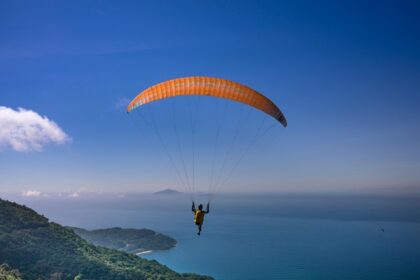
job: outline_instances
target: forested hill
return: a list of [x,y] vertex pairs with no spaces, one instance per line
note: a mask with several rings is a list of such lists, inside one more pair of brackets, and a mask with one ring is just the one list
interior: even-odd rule
[[168,250],[176,245],[176,240],[170,237],[148,229],[129,229],[115,228],[92,230],[90,231],[79,228],[70,228],[77,234],[84,239],[96,245],[102,246],[113,249],[116,249],[130,253],[139,253],[151,250]]
[[8,265],[4,264],[3,264],[1,265],[0,266],[0,280],[21,280],[21,278],[19,276],[19,272],[15,270],[12,270]]
[[19,270],[21,278],[25,280],[37,279],[94,280],[135,280],[147,279],[188,280],[199,279],[208,280],[213,278],[191,274],[179,274],[156,262],[143,259],[131,254],[93,245],[82,239],[71,230],[60,225],[49,221],[44,217],[27,207],[0,199],[0,264],[7,263],[11,268]]

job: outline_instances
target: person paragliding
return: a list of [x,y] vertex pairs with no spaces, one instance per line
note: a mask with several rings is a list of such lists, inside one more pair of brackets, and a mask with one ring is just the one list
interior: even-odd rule
[[198,207],[198,209],[195,208],[195,205],[193,201],[192,206],[192,211],[194,214],[194,223],[197,225],[198,229],[197,235],[201,235],[202,225],[204,221],[204,216],[209,213],[209,209],[210,205],[208,202],[207,205],[206,210],[203,210],[203,206],[201,203]]
[[[211,166],[208,172],[210,180],[204,184],[209,186],[208,192],[210,195],[220,189],[227,181],[247,150],[271,128],[279,122],[283,127],[287,126],[286,117],[275,103],[259,92],[245,85],[232,81],[220,78],[200,76],[191,76],[164,81],[154,85],[140,92],[127,106],[127,113],[137,110],[144,119],[144,123],[148,124],[155,133],[174,170],[179,182],[188,190],[193,201],[196,185],[196,165],[198,165],[198,152],[194,150],[198,147],[207,150],[210,143],[204,142],[196,142],[196,132],[210,130],[211,125],[207,126],[196,125],[197,115],[201,108],[188,106],[190,112],[188,121],[188,114],[176,114],[174,105],[172,108],[172,117],[166,114],[164,120],[173,124],[175,138],[173,139],[176,145],[166,145],[164,139],[170,136],[170,133],[161,134],[153,114],[141,113],[147,104],[169,99],[180,97],[184,98],[194,96],[211,97],[231,102],[237,102],[249,106],[262,112],[276,120],[269,128],[263,129],[264,121],[255,132],[256,136],[249,135],[249,140],[246,144],[245,138],[238,137],[241,126],[248,128],[247,124],[243,126],[244,121],[240,119],[232,125],[227,124],[231,117],[226,118],[226,121],[215,122],[215,139],[210,141],[215,147],[211,162],[203,163],[203,167]],[[194,201],[191,208],[194,214],[194,222],[198,228],[197,234],[201,235],[204,216],[209,213],[209,203],[205,211],[201,203],[196,210]],[[187,131],[181,125],[191,125],[191,140],[186,141],[186,137],[180,137],[179,132]],[[208,118],[210,123],[217,116],[210,115],[203,119],[204,122]],[[177,147],[178,151],[170,152],[170,146]],[[225,138],[230,132],[234,133],[231,139]],[[178,128],[177,115],[180,119],[181,129]],[[216,171],[214,166],[220,163],[220,170]],[[241,139],[242,145],[236,145],[237,139]],[[224,143],[228,143],[226,149],[222,149]],[[222,155],[222,159],[216,160],[218,155]],[[232,152],[235,148],[239,148],[236,153]],[[243,151],[239,152],[240,147],[244,147]],[[234,158],[237,153],[239,158]],[[165,124],[165,129],[169,126]],[[163,110],[163,114],[167,111]],[[231,163],[232,167],[228,167]]]

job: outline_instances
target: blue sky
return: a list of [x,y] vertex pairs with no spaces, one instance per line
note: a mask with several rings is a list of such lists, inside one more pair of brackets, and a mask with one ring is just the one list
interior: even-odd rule
[[420,67],[419,4],[413,1],[125,1],[0,1],[0,106],[31,110],[55,122],[72,139],[61,145],[46,145],[41,151],[19,152],[5,145],[0,149],[0,191],[14,191],[37,190],[42,192],[57,191],[151,191],[174,185],[174,174],[166,160],[157,154],[160,147],[154,142],[141,139],[121,105],[149,86],[171,78],[195,75],[217,76],[237,81],[259,90],[280,106],[289,121],[289,128],[273,132],[275,136],[257,147],[240,166],[224,190],[231,191],[288,191],[307,192],[330,191],[401,191],[420,186],[420,111]]

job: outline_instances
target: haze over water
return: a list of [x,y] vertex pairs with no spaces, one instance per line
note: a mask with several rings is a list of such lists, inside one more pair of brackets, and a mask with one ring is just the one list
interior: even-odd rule
[[[151,253],[142,257],[156,260],[179,272],[193,272],[210,275],[222,280],[267,279],[416,279],[420,273],[420,197],[352,195],[299,195],[261,194],[219,195],[211,206],[211,213],[206,217],[201,238],[197,237],[188,198],[182,195],[169,195],[133,194],[122,196],[105,194],[99,195],[90,194],[71,199],[52,197],[26,198],[8,195],[13,199],[32,207],[52,220],[61,224],[91,229],[112,227],[137,228],[149,228],[170,235],[179,241],[173,250]],[[198,197],[197,202],[205,202],[206,197]]]

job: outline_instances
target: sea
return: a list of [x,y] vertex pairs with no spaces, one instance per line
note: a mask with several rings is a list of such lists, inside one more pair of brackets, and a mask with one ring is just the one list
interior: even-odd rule
[[[405,195],[331,194],[220,194],[213,199],[210,206],[210,213],[206,215],[201,237],[196,234],[197,229],[193,222],[190,197],[180,194],[80,194],[69,197],[65,194],[55,195],[41,195],[37,197],[11,196],[5,198],[27,205],[55,222],[65,225],[93,229],[116,227],[129,228],[148,228],[168,235],[179,241],[173,250],[150,252],[139,257],[155,260],[178,272],[189,272],[208,275],[220,280],[244,280],[317,279],[321,280],[352,279],[364,280],[377,279],[401,280],[420,279],[420,197]],[[203,195],[195,197],[196,203],[207,203],[207,197]]]

